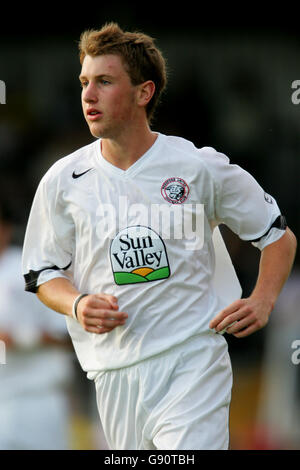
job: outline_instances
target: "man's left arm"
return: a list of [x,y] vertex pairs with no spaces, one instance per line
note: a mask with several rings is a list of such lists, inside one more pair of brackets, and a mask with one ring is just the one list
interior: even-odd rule
[[244,298],[237,300],[221,311],[210,323],[210,328],[220,332],[226,329],[226,332],[240,338],[245,337],[264,327],[267,324],[270,314],[274,307],[277,299],[285,283],[288,278],[294,262],[297,244],[296,238],[291,230],[287,228],[284,235],[278,240],[268,245],[262,250],[261,254],[258,277],[254,290],[248,298]]

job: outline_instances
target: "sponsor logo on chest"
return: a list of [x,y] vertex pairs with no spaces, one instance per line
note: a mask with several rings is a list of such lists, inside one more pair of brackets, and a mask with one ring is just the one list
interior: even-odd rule
[[110,258],[115,282],[119,285],[153,281],[157,280],[164,279],[170,276],[170,269],[165,245],[162,239],[155,231],[148,227],[138,225],[125,228],[120,231],[112,241],[110,251]]

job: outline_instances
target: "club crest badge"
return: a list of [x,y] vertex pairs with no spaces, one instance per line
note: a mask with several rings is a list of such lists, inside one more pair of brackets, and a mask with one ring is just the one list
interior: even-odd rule
[[151,281],[155,281],[168,278],[170,275],[170,269],[165,245],[161,237],[149,227],[141,226],[132,226],[124,229],[119,232],[111,243],[110,256],[114,280],[117,285],[143,283]]
[[162,184],[161,189],[161,193],[165,200],[170,203],[175,204],[181,204],[186,201],[189,193],[189,187],[185,181],[181,178],[177,177],[173,177],[168,179]]

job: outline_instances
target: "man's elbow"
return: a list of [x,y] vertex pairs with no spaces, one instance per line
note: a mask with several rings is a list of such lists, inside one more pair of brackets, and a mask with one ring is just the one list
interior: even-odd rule
[[294,253],[295,254],[296,254],[297,246],[297,239],[295,235],[289,227],[287,227],[286,232],[286,236],[288,237],[291,249]]
[[284,234],[276,241],[265,247],[263,251],[269,252],[269,251],[273,253],[277,252],[282,259],[287,261],[293,263],[296,255],[297,245],[297,239],[295,235],[289,227],[287,227]]
[[281,255],[284,262],[285,259],[287,263],[289,263],[291,270],[294,263],[296,257],[297,245],[297,239],[295,235],[289,227],[286,228],[286,232],[284,235],[279,241],[282,240],[282,242],[280,245]]

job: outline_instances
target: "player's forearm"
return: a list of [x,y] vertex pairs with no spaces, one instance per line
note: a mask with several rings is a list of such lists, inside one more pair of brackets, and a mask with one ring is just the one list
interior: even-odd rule
[[80,294],[77,289],[73,286],[71,282],[66,279],[62,278],[55,278],[39,286],[37,294],[38,298],[49,308],[63,314],[72,316],[72,308],[75,298]]
[[256,285],[251,295],[252,298],[263,298],[270,303],[272,309],[280,293],[282,288],[288,277],[292,268],[295,256],[297,244],[296,238],[292,231],[287,227],[286,233],[276,242],[269,245],[262,251],[260,260],[259,273]]
[[295,256],[296,248],[296,239],[293,233],[288,228],[286,233],[276,242],[269,245],[262,251],[259,269],[259,273],[256,285],[250,297],[243,299],[239,299],[228,306],[216,315],[210,323],[210,328],[214,329],[218,332],[226,331],[228,333],[240,338],[247,336],[264,327],[267,323],[272,310],[283,286],[288,277],[292,267]]
[[[108,333],[118,326],[124,325],[128,317],[128,314],[119,310],[117,299],[111,295],[103,293],[91,294],[84,297],[79,303],[76,314],[77,320],[86,331],[98,334]],[[46,305],[53,310],[66,315],[73,316],[72,310],[75,299],[80,294],[76,288],[67,279],[61,278],[56,278],[39,286],[37,294],[38,298]]]

